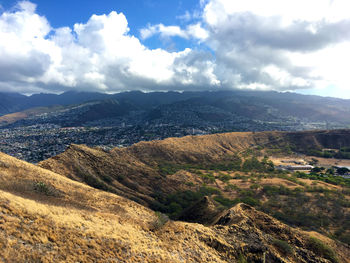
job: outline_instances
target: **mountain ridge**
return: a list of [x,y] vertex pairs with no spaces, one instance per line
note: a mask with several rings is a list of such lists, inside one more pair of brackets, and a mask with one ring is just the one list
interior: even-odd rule
[[[101,262],[183,262],[184,260],[192,262],[228,262],[237,261],[260,262],[264,260],[271,263],[284,262],[348,262],[350,249],[342,244],[319,234],[307,233],[287,226],[245,204],[239,204],[224,212],[212,226],[205,226],[198,224],[164,220],[152,211],[134,202],[119,196],[92,188],[31,164],[0,153],[0,212],[1,216],[0,249],[0,259],[6,262],[22,261],[33,262],[37,261],[46,262],[93,262],[97,260]],[[313,246],[314,242],[321,242],[323,250]]]
[[167,108],[163,105],[172,105],[180,102],[185,103],[190,105],[197,101],[201,105],[206,105],[224,111],[228,113],[255,119],[270,119],[273,117],[284,117],[293,116],[300,119],[307,118],[311,121],[321,120],[330,122],[349,123],[348,114],[350,110],[348,100],[334,98],[309,95],[304,95],[293,93],[283,93],[268,91],[252,91],[228,90],[226,91],[180,92],[159,92],[145,93],[136,91],[113,94],[94,93],[84,92],[66,92],[59,95],[53,94],[35,94],[30,96],[26,96],[18,94],[10,94],[0,93],[4,98],[0,103],[0,115],[3,115],[29,109],[35,107],[45,107],[59,105],[63,106],[66,105],[79,104],[90,101],[113,99],[133,104],[136,108],[141,108],[145,110]]
[[[171,191],[172,187],[166,187],[161,183],[165,180],[161,175],[158,169],[159,163],[188,164],[192,164],[205,163],[209,166],[216,163],[224,163],[233,161],[241,154],[253,147],[278,147],[282,148],[291,145],[300,152],[305,152],[310,148],[335,148],[340,146],[350,145],[350,130],[334,130],[330,131],[283,132],[241,132],[218,134],[199,136],[188,136],[180,138],[169,138],[160,141],[140,142],[129,147],[121,148],[115,148],[110,151],[105,151],[99,148],[92,148],[81,145],[71,145],[65,152],[47,160],[40,162],[39,166],[69,177],[76,180],[83,180],[87,178],[81,170],[82,169],[95,178],[105,181],[116,180],[119,186],[119,181],[128,180],[128,178],[109,178],[112,174],[124,174],[130,176],[137,181],[137,178],[152,178],[157,180],[159,185]],[[150,186],[152,181],[143,181],[140,186],[132,184],[133,179],[129,182],[125,182],[134,190],[141,186],[144,192],[151,193],[143,187]],[[108,176],[107,179],[103,179],[103,175]],[[152,191],[155,191],[154,186]]]

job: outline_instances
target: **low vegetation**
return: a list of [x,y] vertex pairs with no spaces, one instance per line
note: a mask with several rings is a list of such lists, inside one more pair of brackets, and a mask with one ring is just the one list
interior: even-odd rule
[[[247,157],[241,161],[239,167],[237,162],[232,170],[211,170],[208,165],[203,166],[171,164],[160,166],[167,169],[167,174],[172,174],[182,170],[192,173],[202,180],[203,186],[190,182],[184,183],[192,190],[179,191],[171,194],[159,193],[154,195],[155,201],[151,207],[156,210],[166,214],[173,219],[177,219],[185,209],[193,205],[205,196],[211,196],[218,206],[229,208],[240,202],[242,202],[257,208],[292,226],[300,227],[306,230],[314,230],[324,233],[349,244],[350,235],[348,223],[350,216],[347,208],[350,208],[350,200],[344,197],[350,195],[350,180],[334,175],[334,169],[315,169],[310,173],[300,172],[292,173],[275,170],[272,162],[266,157],[260,160],[254,157]],[[284,253],[289,254],[288,243],[274,240],[274,245]],[[277,182],[268,184],[269,180]],[[342,188],[332,188],[332,185]]]
[[317,255],[321,255],[325,258],[329,260],[333,263],[337,263],[339,262],[335,253],[334,250],[325,244],[320,240],[316,238],[312,237],[308,240],[308,245],[311,250]]
[[[210,201],[218,208],[226,209],[242,202],[268,214],[291,226],[318,232],[343,242],[350,244],[350,202],[350,180],[336,175],[339,171],[333,168],[323,169],[317,166],[317,159],[313,159],[315,167],[310,173],[283,171],[276,169],[268,156],[293,156],[297,152],[304,152],[312,146],[315,150],[319,145],[323,147],[331,143],[326,137],[329,133],[318,132],[288,133],[260,133],[218,134],[207,136],[190,136],[183,138],[170,138],[163,141],[151,142],[143,142],[127,148],[111,150],[111,154],[93,150],[78,146],[55,158],[44,162],[44,167],[69,176],[72,168],[81,167],[82,172],[74,175],[91,186],[107,191],[113,191],[105,186],[121,191],[125,191],[127,197],[137,201],[176,220],[189,208],[206,196],[210,196]],[[346,145],[346,137],[337,135],[344,134],[338,131],[332,140],[334,145]],[[288,253],[286,244],[275,241],[275,247],[282,253]],[[344,147],[335,152],[344,154],[350,151]],[[113,180],[123,185],[118,189],[114,188],[117,184]],[[78,161],[70,161],[73,155]],[[67,163],[62,168],[62,163]],[[276,238],[283,241],[283,238]]]
[[278,239],[273,239],[272,243],[283,255],[287,256],[292,254],[293,252],[293,248],[286,241]]
[[169,218],[168,216],[157,211],[155,212],[156,216],[156,219],[152,222],[151,229],[154,231],[160,230],[169,220]]
[[48,196],[58,196],[59,194],[59,193],[55,188],[50,185],[46,184],[45,182],[39,181],[34,183],[33,184],[33,188],[35,192],[41,193]]
[[308,155],[326,158],[331,158],[346,159],[350,159],[350,147],[342,147],[339,149],[309,149],[307,152]]
[[221,162],[209,163],[193,164],[189,164],[187,163],[183,164],[167,162],[159,162],[158,167],[159,173],[164,176],[174,174],[178,171],[181,170],[189,170],[195,171],[202,170],[223,171],[225,171],[240,170],[242,161],[239,157],[235,156],[233,156],[230,160]]

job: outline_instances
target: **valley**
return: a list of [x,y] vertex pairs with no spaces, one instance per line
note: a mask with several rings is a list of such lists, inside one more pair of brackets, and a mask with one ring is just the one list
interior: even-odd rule
[[0,263],[350,263],[350,86],[348,69],[350,64],[350,0],[300,1],[266,1],[194,0],[86,1],[0,0]]
[[[102,262],[209,262],[317,262],[349,262],[350,180],[324,172],[294,172],[277,170],[272,161],[301,158],[298,153],[288,151],[291,145],[298,146],[300,151],[304,151],[305,141],[313,141],[308,147],[333,147],[339,144],[348,145],[348,129],[334,131],[229,133],[168,139],[164,140],[138,143],[127,147],[108,150],[72,144],[65,152],[34,165],[0,153],[0,228],[0,259],[6,261],[77,262],[92,262],[98,260]],[[271,150],[275,155],[266,156]],[[299,144],[293,139],[298,138]]]
[[6,110],[0,111],[0,151],[30,162],[36,163],[61,153],[71,144],[85,144],[91,147],[100,146],[106,149],[129,146],[140,141],[161,140],[170,137],[182,137],[188,135],[199,135],[243,131],[297,131],[302,130],[347,128],[350,124],[350,109],[346,100],[302,95],[291,93],[248,91],[232,90],[234,91],[200,92],[154,92],[150,93],[134,92],[126,92],[114,94],[106,94],[67,92],[59,95],[51,94],[40,94],[16,97],[15,94],[0,94],[2,96],[12,96],[11,102],[13,107],[7,107],[6,100],[0,102]]
[[[210,196],[214,200],[216,212],[242,202],[249,204],[291,225],[310,230],[316,230],[349,243],[349,215],[350,199],[349,193],[350,180],[330,173],[325,170],[319,172],[289,171],[278,170],[266,154],[271,151],[283,158],[301,155],[290,151],[290,145],[298,147],[301,152],[312,147],[337,145],[338,143],[347,144],[349,139],[348,130],[340,131],[324,131],[289,133],[273,132],[251,133],[231,133],[201,136],[189,136],[181,138],[170,138],[162,141],[142,142],[130,147],[105,151],[98,148],[90,148],[85,146],[73,145],[64,153],[39,163],[39,166],[67,176],[72,179],[84,182],[97,188],[124,196],[168,215],[173,219],[186,218],[183,214],[191,206],[206,196]],[[202,223],[211,223],[199,218],[195,218]],[[306,146],[305,141],[314,141]],[[206,211],[200,213],[206,215]]]
[[[76,100],[77,104],[40,106],[0,117],[0,168],[0,195],[2,199],[0,249],[3,261],[21,261],[30,254],[29,261],[90,262],[97,260],[104,262],[239,262],[348,262],[350,250],[350,180],[347,168],[349,164],[350,132],[346,127],[350,122],[338,112],[333,117],[308,101],[316,109],[302,109],[298,100],[287,103],[294,95],[273,93],[261,97],[262,93],[203,93],[140,93],[107,95],[100,100],[79,101],[79,95]],[[270,104],[268,96],[285,97],[287,108]],[[243,102],[257,95],[261,96],[248,106]],[[301,107],[299,113],[288,110],[292,105]],[[334,102],[327,101],[329,107],[335,110]],[[51,98],[54,102],[58,98],[52,94]],[[311,99],[298,95],[297,99]]]

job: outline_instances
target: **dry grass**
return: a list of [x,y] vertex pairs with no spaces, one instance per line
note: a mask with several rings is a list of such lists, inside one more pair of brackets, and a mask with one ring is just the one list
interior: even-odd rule
[[289,156],[270,156],[269,158],[276,166],[279,165],[296,165],[295,161],[296,162],[298,162],[302,164],[307,164],[307,161],[303,158],[292,158]]
[[[245,177],[240,179],[232,179],[225,183],[219,179],[221,174],[203,170],[198,172],[213,174],[215,181],[207,183],[200,175],[186,171],[179,171],[173,175],[165,176],[158,180],[154,175],[156,159],[173,161],[178,163],[222,160],[231,155],[236,155],[254,145],[269,142],[271,133],[236,133],[207,136],[189,136],[184,138],[137,144],[125,149],[115,149],[109,153],[96,149],[73,145],[64,154],[41,163],[42,167],[50,169],[54,172],[26,163],[0,153],[0,261],[17,262],[209,262],[235,262],[239,253],[243,252],[258,260],[263,255],[256,252],[246,252],[258,242],[254,239],[259,236],[259,242],[279,259],[283,258],[271,245],[268,240],[272,237],[286,240],[293,235],[298,237],[299,246],[307,237],[262,213],[252,210],[246,215],[246,211],[237,209],[230,210],[233,214],[238,213],[242,219],[249,217],[251,221],[235,221],[230,225],[223,225],[207,227],[203,225],[169,221],[157,229],[153,228],[158,219],[154,212],[136,203],[117,195],[97,190],[86,185],[69,179],[82,180],[76,173],[78,169],[83,169],[82,173],[93,174],[103,173],[113,176],[111,184],[126,195],[148,199],[154,185],[166,192],[173,192],[182,188],[185,182],[193,182],[194,186],[207,185],[224,189],[229,182],[247,190],[253,183],[258,182],[260,186],[269,185],[282,185],[288,188],[303,187],[297,184],[281,178],[258,178],[248,173],[236,174]],[[347,263],[349,249],[338,246],[330,243]],[[126,175],[127,186],[118,182],[118,175]],[[235,194],[235,190],[225,192],[228,196]],[[296,255],[290,262],[299,262]],[[280,230],[275,231],[277,224]]]
[[[247,238],[246,233],[255,233],[273,254],[278,258],[282,257],[277,250],[270,246],[261,231],[267,231],[272,234],[266,222],[272,221],[282,229],[286,226],[267,216],[252,209],[248,214],[239,207],[232,210],[238,212],[242,218],[249,218],[254,221],[246,225],[245,221],[241,221],[239,225],[207,227],[199,224],[195,224],[169,221],[156,230],[153,229],[155,221],[159,219],[154,212],[140,205],[119,196],[94,189],[81,183],[70,180],[63,176],[5,155],[0,153],[0,261],[9,262],[235,262],[238,256],[239,251],[243,251],[252,258],[261,258],[262,254],[250,251],[250,242],[256,242]],[[48,195],[46,191],[37,191],[32,185],[38,182],[50,187],[55,194]],[[193,176],[184,172],[182,176],[189,177]],[[290,262],[297,262],[296,257]],[[305,237],[297,235],[299,239]],[[236,234],[232,235],[233,228]],[[289,227],[287,232],[291,233]]]
[[17,121],[25,119],[39,114],[46,113],[64,108],[61,106],[53,106],[51,107],[41,107],[33,108],[19,112],[9,114],[1,116],[0,117],[0,125],[7,124],[15,123]]
[[[182,257],[191,262],[221,262],[215,251],[209,248],[198,239],[201,234],[210,233],[210,229],[199,226],[194,227],[184,223],[170,223],[158,232],[149,231],[148,225],[156,219],[153,213],[144,209],[139,209],[131,213],[108,213],[97,211],[91,211],[45,204],[32,200],[22,198],[6,192],[0,191],[0,207],[1,221],[0,248],[2,260],[14,262],[34,262],[38,261],[45,262],[157,262],[180,262]],[[191,253],[191,251],[202,251],[203,253]],[[193,231],[199,234],[193,236]]]
[[[5,155],[0,154],[1,167],[0,172],[0,261],[13,262],[139,262],[180,262],[184,259],[189,262],[222,262],[215,251],[199,240],[200,234],[208,233],[212,231],[205,227],[183,223],[175,223],[169,222],[160,230],[152,233],[151,226],[158,219],[154,212],[133,202],[115,195],[97,190],[54,173]],[[60,193],[55,196],[48,196],[44,193],[34,191],[31,183],[39,181],[49,185]],[[195,230],[198,234],[192,235]]]
[[317,166],[323,166],[327,167],[332,166],[349,166],[350,168],[350,160],[346,159],[341,159],[329,158],[325,158],[310,156],[305,156],[305,159],[311,161],[311,159],[315,159],[318,160]]

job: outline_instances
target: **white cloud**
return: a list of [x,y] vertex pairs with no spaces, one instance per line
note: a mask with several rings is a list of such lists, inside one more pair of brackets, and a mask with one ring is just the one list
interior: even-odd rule
[[[75,24],[73,28],[68,27],[53,29],[45,17],[37,15],[35,11],[36,6],[29,2],[21,2],[14,12],[5,12],[0,15],[0,38],[5,41],[0,41],[0,91],[18,91],[28,93],[42,91],[62,91],[72,89],[91,90],[113,92],[121,90],[144,89],[142,90],[173,89],[183,90],[190,86],[195,88],[201,83],[215,83],[215,76],[213,76],[213,65],[207,61],[202,62],[202,56],[197,58],[191,48],[180,52],[171,52],[161,49],[148,49],[135,37],[129,34],[128,24],[126,18],[122,13],[112,12],[107,15],[94,15],[85,23]],[[165,36],[186,36],[179,27],[158,25],[158,29]],[[198,35],[203,34],[198,27],[191,30]],[[181,65],[181,70],[176,66]],[[191,61],[187,60],[191,56]],[[187,67],[186,63],[191,63]]]
[[184,38],[188,38],[188,36],[186,32],[182,30],[179,26],[166,26],[162,24],[157,24],[159,25],[150,25],[147,27],[140,30],[140,34],[142,39],[146,39],[151,37],[159,33],[161,37],[165,38],[172,37],[176,36]]
[[[46,18],[37,14],[35,5],[27,1],[20,2],[13,10],[0,13],[0,91],[16,91],[28,93],[42,91],[55,92],[74,89],[112,92],[136,89],[150,90],[189,89],[238,88],[288,90],[322,88],[336,87],[337,91],[349,92],[350,83],[347,71],[350,66],[350,14],[350,1],[346,0],[282,0],[200,0],[201,12],[187,13],[181,18],[183,26],[158,24],[150,25],[140,30],[140,39],[130,34],[127,20],[124,14],[115,12],[102,15],[92,15],[86,23],[76,24],[72,27],[52,28]],[[165,39],[176,37],[184,38],[191,46],[200,43],[197,48],[191,49],[187,48],[178,52],[170,52],[163,49],[149,49],[140,41],[155,36]]]
[[208,32],[202,27],[201,23],[194,23],[196,24],[192,24],[188,25],[185,29],[182,29],[178,26],[166,26],[162,24],[154,25],[148,25],[148,27],[140,29],[140,35],[143,40],[154,36],[155,35],[159,34],[161,38],[178,37],[180,37],[186,39],[191,39],[191,38],[199,40],[205,40],[208,36]]
[[207,31],[207,30],[204,29],[200,23],[195,23],[197,24],[192,24],[187,27],[187,33],[190,37],[191,36],[196,39],[202,40],[202,41],[207,39],[209,35]]
[[211,0],[205,5],[204,15],[207,21],[211,24],[217,24],[221,21],[225,21],[230,15],[240,13],[251,13],[258,16],[265,17],[280,17],[283,21],[283,25],[287,26],[294,22],[299,20],[312,22],[313,21],[319,21],[324,19],[330,22],[334,22],[349,18],[349,14],[346,10],[350,10],[350,2],[346,0],[306,0],[308,1],[300,0],[286,0],[282,1],[278,0],[266,0],[262,1],[256,0],[247,0],[243,1],[237,0]]
[[340,57],[348,55],[343,45],[348,46],[350,39],[350,15],[345,10],[350,10],[350,2],[345,0],[310,0],[306,1],[300,0],[268,0],[264,1],[252,0],[241,1],[237,0],[210,0],[205,3],[203,10],[203,24],[209,34],[206,43],[215,51],[217,68],[215,74],[226,86],[245,88],[255,88],[283,90],[289,90],[313,88],[322,85],[333,85],[349,87],[350,81],[346,80],[346,74],[342,68],[349,68],[349,63]]
[[0,17],[0,67],[0,83],[3,82],[7,88],[9,82],[17,82],[21,85],[29,84],[30,85],[39,77],[45,73],[47,67],[49,67],[54,57],[54,48],[51,42],[44,38],[50,32],[51,28],[47,20],[39,15],[35,14],[35,5],[29,2],[20,2],[16,13],[8,13],[4,12]]
[[192,18],[192,15],[191,14],[187,9],[186,12],[182,15],[176,17],[176,18],[185,22],[189,22]]

